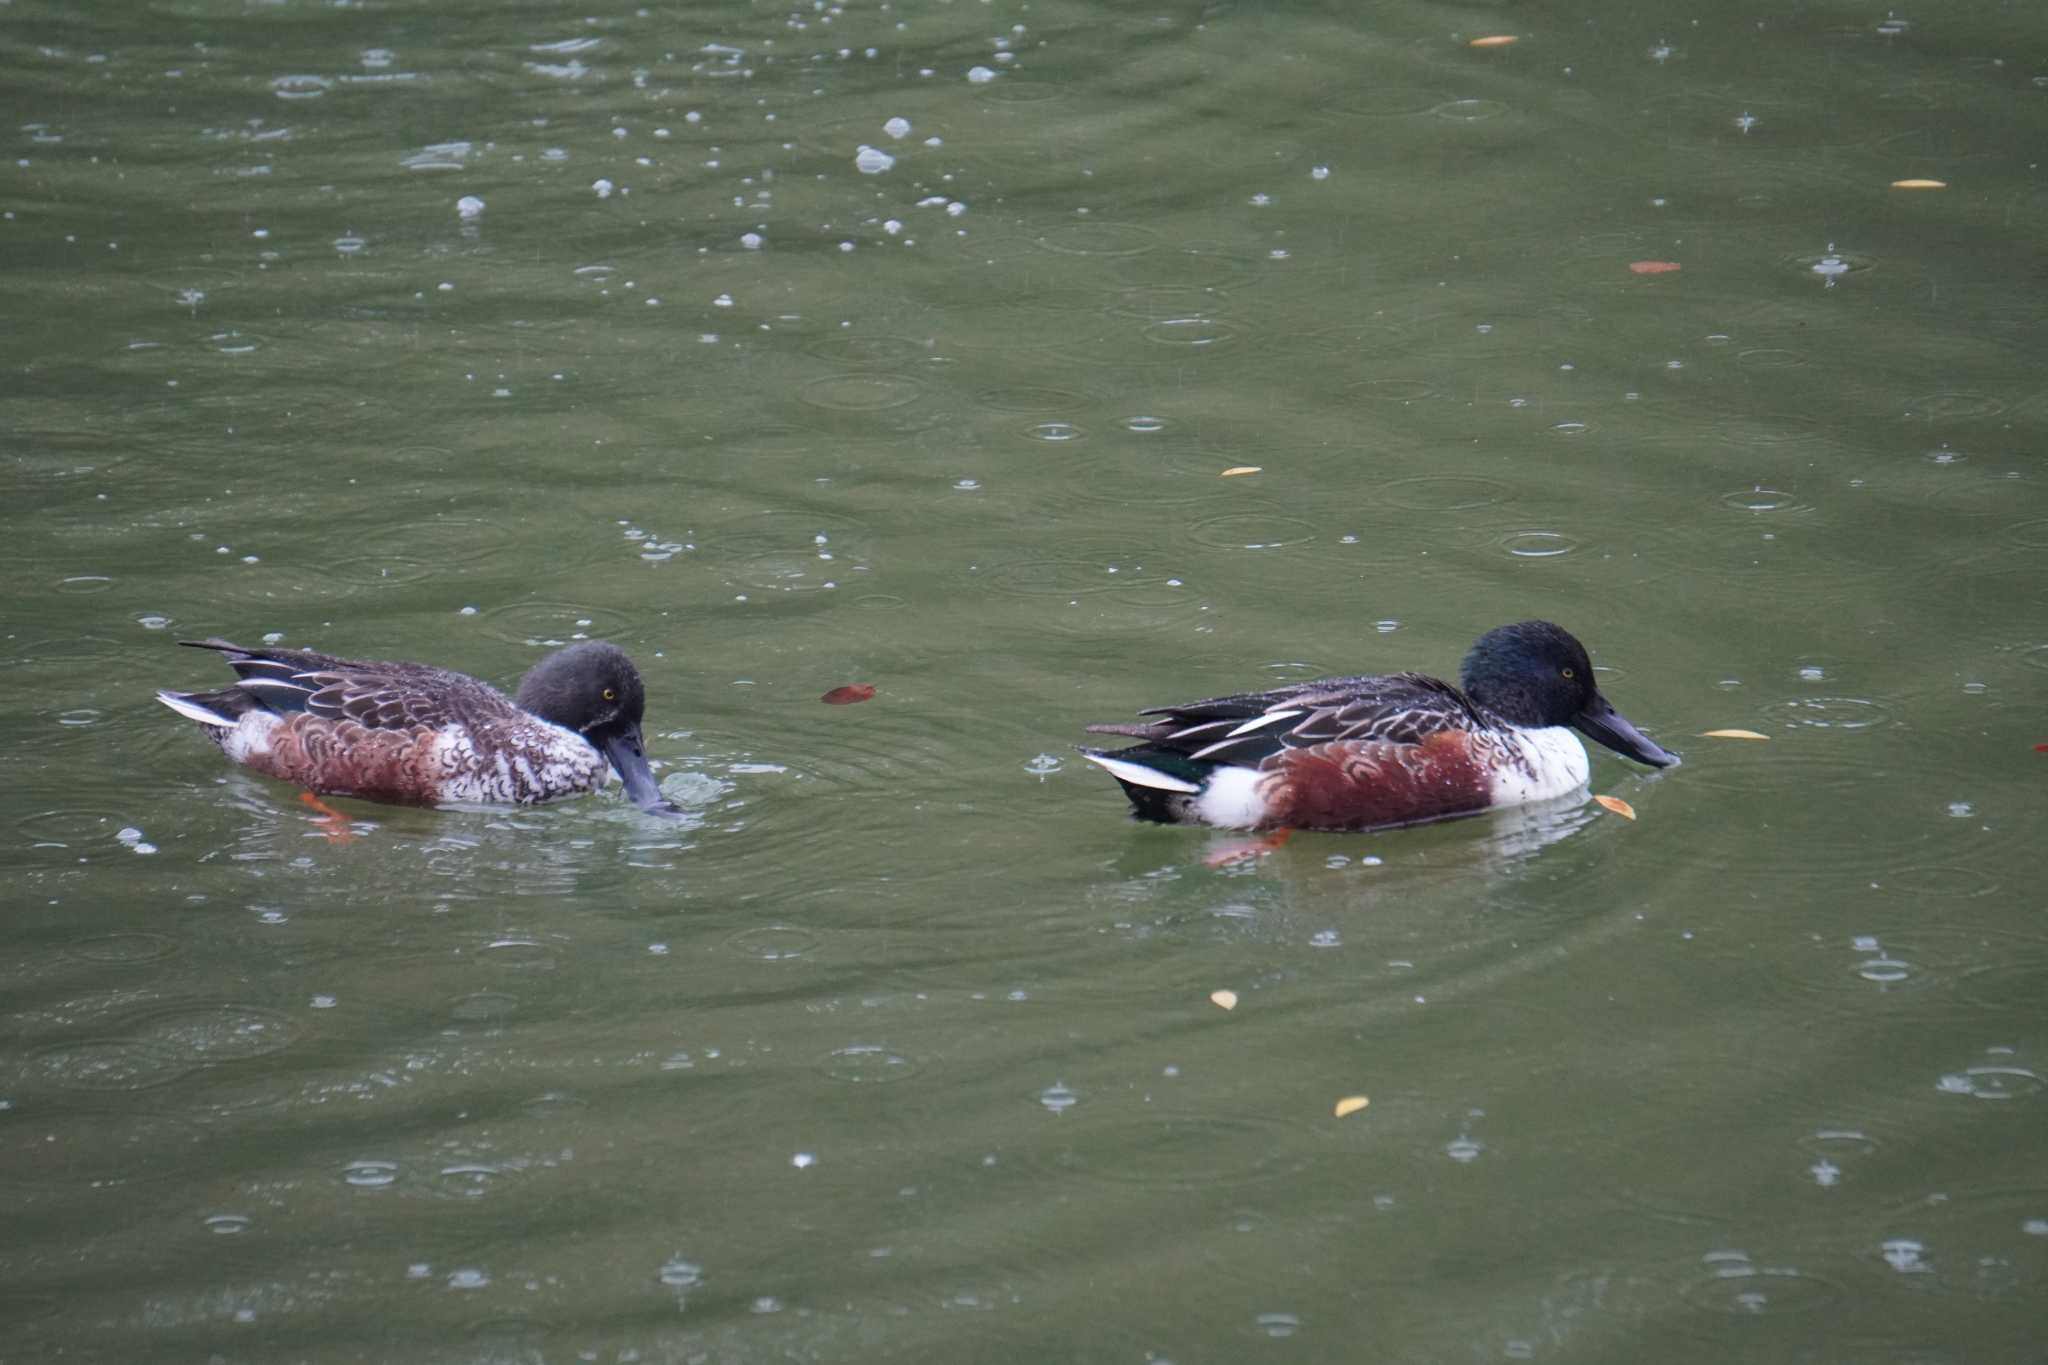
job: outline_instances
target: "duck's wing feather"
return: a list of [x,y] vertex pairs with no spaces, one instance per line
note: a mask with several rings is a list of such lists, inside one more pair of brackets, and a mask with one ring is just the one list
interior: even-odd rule
[[351,660],[309,651],[270,648],[248,649],[214,638],[187,644],[219,651],[239,677],[233,689],[254,695],[268,708],[281,713],[300,712],[333,721],[347,720],[372,730],[448,727],[517,714],[517,708],[503,694],[466,674],[412,662]]
[[1481,728],[1485,723],[1463,691],[1441,680],[1414,672],[1317,680],[1264,692],[1239,694],[1147,710],[1140,714],[1161,718],[1147,725],[1089,726],[1090,731],[1123,734],[1149,742],[1151,746],[1203,762],[1254,767],[1283,750],[1333,742],[1418,744],[1435,732]]

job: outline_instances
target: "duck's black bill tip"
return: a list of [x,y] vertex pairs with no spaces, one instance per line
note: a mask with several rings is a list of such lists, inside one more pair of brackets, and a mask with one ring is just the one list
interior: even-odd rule
[[599,741],[600,747],[621,779],[627,798],[649,814],[665,818],[681,819],[686,813],[663,795],[645,757],[637,727],[631,732],[605,736]]
[[1572,721],[1573,726],[1586,736],[1624,756],[1649,766],[1661,768],[1678,766],[1681,761],[1680,756],[1663,748],[1643,734],[1598,694]]

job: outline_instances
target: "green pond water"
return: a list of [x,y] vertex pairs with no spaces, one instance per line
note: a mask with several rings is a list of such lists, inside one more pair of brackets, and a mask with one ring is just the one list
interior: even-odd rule
[[[1079,4],[1070,0],[618,6],[13,0],[0,6],[0,528],[0,1361],[1953,1362],[2040,1360],[2048,1275],[2048,752],[2047,11],[2020,5]],[[1631,804],[1628,822],[1583,797],[1415,831],[1300,835],[1267,856],[1212,867],[1229,836],[1140,825],[1073,744],[1142,707],[1348,672],[1454,669],[1482,629],[1535,616],[1583,637],[1619,708],[1686,762],[1656,773],[1596,750],[1590,790]],[[616,640],[647,677],[649,756],[687,820],[651,821],[611,793],[532,811],[345,808],[346,841],[282,785],[234,768],[152,695],[229,676],[177,640],[216,635],[454,666],[505,686],[561,641]]]

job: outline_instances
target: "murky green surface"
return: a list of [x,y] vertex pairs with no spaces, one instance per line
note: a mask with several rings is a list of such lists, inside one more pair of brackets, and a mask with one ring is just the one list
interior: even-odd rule
[[[1978,1361],[2037,1357],[2048,1276],[2048,930],[2040,885],[2048,672],[2048,384],[2042,336],[2048,19],[2017,5],[1513,8],[1002,3],[620,7],[195,3],[134,7],[0,6],[4,165],[0,621],[0,1359],[303,1361]],[[1633,824],[1582,801],[1414,832],[1302,837],[1257,862],[1207,867],[1220,838],[1129,824],[1114,785],[1071,753],[1082,724],[1166,702],[1341,671],[1450,668],[1482,628],[1540,614],[1586,638],[1621,708],[1687,760],[1655,776],[1597,752],[1592,789],[1633,803]],[[650,751],[688,823],[649,822],[613,795],[522,813],[351,809],[360,839],[335,843],[288,789],[233,769],[150,694],[226,676],[175,639],[214,634],[448,663],[508,685],[554,640],[606,635],[647,674]],[[879,689],[866,705],[817,704],[854,681]]]

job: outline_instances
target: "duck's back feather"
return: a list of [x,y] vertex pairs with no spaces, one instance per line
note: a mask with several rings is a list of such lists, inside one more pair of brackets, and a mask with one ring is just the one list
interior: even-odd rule
[[[180,643],[221,652],[240,680],[220,693],[192,694],[194,700],[223,701],[227,694],[242,693],[281,715],[301,713],[328,721],[351,721],[367,730],[392,730],[476,728],[524,714],[503,693],[463,673],[417,663],[394,661],[350,660],[306,650],[246,648],[218,638]],[[239,697],[229,704],[239,711],[247,707]]]
[[1121,734],[1144,741],[1143,749],[1221,766],[1257,767],[1285,751],[1338,742],[1420,745],[1433,734],[1486,728],[1487,722],[1464,692],[1446,682],[1417,672],[1324,679],[1256,693],[1244,693],[1146,710],[1139,714],[1162,718],[1145,725],[1090,725],[1091,732]]

